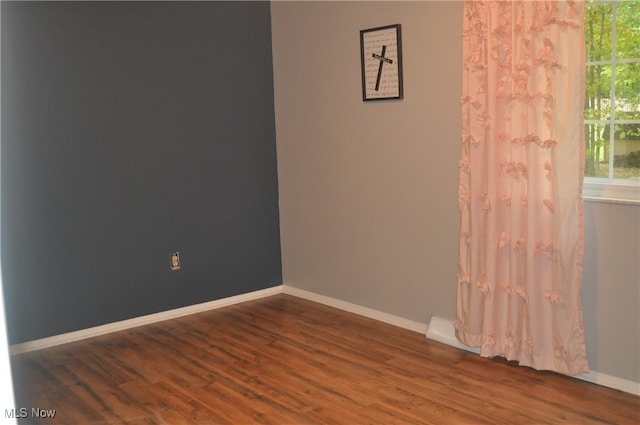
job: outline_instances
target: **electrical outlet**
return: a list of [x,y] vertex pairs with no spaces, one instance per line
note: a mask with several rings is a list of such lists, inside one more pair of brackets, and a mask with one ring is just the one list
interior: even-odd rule
[[179,270],[180,268],[180,254],[179,252],[175,252],[171,254],[170,255],[170,266],[171,270]]

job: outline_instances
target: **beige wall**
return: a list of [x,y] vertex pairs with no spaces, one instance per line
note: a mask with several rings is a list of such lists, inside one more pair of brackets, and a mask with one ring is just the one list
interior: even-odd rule
[[591,369],[640,383],[640,206],[615,204],[596,202],[585,202],[585,245],[582,292],[587,351]]
[[[427,324],[432,315],[455,318],[458,216],[457,199],[457,170],[460,142],[460,111],[462,2],[272,2],[272,23],[283,270],[284,284]],[[636,382],[640,381],[639,303],[640,207],[590,203],[586,208],[587,239],[584,298],[588,352],[593,370]],[[359,30],[397,23],[402,25],[405,98],[400,101],[362,102],[361,91]]]

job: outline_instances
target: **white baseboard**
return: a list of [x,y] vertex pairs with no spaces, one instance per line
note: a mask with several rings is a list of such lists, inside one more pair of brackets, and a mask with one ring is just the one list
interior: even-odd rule
[[[428,327],[427,338],[468,351],[478,354],[479,349],[462,344],[455,336],[455,329],[452,322],[453,321],[433,316]],[[574,378],[636,395],[640,395],[640,383],[620,378],[610,375],[594,371],[590,371],[585,374],[574,376]]]
[[477,354],[481,351],[477,348],[468,346],[460,342],[455,336],[455,330],[452,321],[438,317],[433,316],[428,326],[428,329],[426,335],[427,338]]
[[14,355],[42,349],[71,342],[106,334],[135,327],[154,323],[197,313],[206,311],[282,293],[283,289],[282,285],[278,285],[273,287],[203,303],[188,306],[120,321],[49,337],[17,344],[10,346],[10,354]]
[[343,310],[399,327],[424,334],[427,329],[427,324],[418,322],[365,307],[315,293],[285,285],[283,287],[283,293],[316,302]]
[[[323,304],[426,335],[427,338],[477,354],[480,350],[465,345],[457,340],[452,321],[433,316],[429,324],[418,322],[333,298],[286,285],[280,285],[269,288],[226,298],[111,323],[63,334],[13,345],[10,346],[10,354],[15,355],[114,332],[219,308],[283,293]],[[640,395],[640,383],[620,378],[600,372],[592,371],[574,378],[636,395]]]
[[590,370],[588,373],[582,375],[576,376],[576,378],[585,381],[618,390],[640,396],[640,383],[628,380],[610,375]]
[[10,346],[10,354],[15,355],[89,338],[131,328],[202,312],[278,294],[284,293],[306,299],[370,318],[399,327],[424,334],[428,328],[426,324],[412,321],[404,318],[318,294],[284,285],[274,287],[222,299],[184,307],[134,318],[67,333],[16,344]]

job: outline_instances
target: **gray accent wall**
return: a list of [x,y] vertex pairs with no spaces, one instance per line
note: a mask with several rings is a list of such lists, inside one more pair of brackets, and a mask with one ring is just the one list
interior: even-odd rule
[[[2,2],[2,142],[1,149],[3,277],[10,343],[17,343],[275,286],[282,283],[280,250],[270,11],[269,2]],[[170,271],[170,253],[180,251],[181,270]]]
[[[272,2],[272,26],[284,284],[426,324],[433,315],[454,320],[456,309],[458,214],[458,163],[460,152],[460,115],[463,1],[435,1],[393,2]],[[591,370],[634,382],[640,382],[640,205],[585,202],[585,249],[582,293],[587,350]],[[361,102],[359,30],[398,23],[402,25],[404,96],[403,101]]]

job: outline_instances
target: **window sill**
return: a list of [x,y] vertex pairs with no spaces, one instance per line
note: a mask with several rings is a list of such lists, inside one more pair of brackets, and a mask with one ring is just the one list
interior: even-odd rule
[[598,202],[622,204],[640,205],[640,187],[636,182],[625,184],[614,184],[595,181],[586,178],[584,182],[583,193],[583,200],[591,202]]
[[587,202],[595,202],[606,203],[617,204],[636,205],[640,206],[640,201],[612,198],[595,197],[587,196],[583,196],[583,200]]

